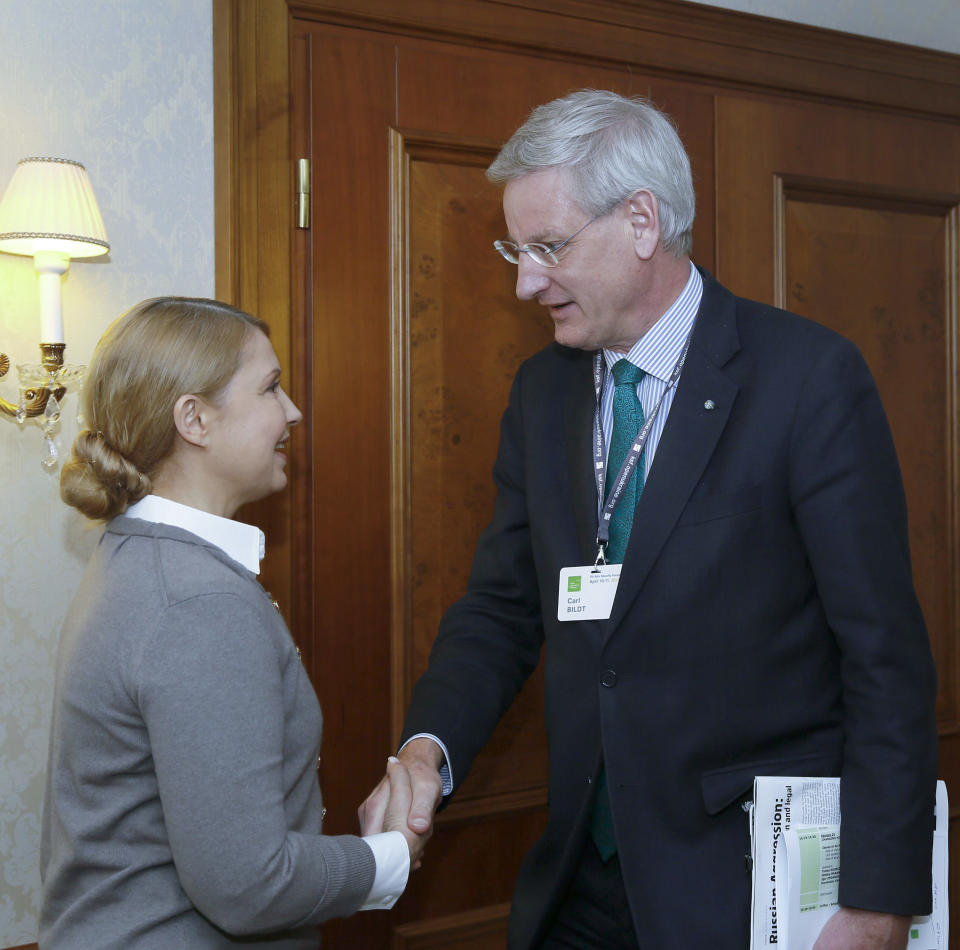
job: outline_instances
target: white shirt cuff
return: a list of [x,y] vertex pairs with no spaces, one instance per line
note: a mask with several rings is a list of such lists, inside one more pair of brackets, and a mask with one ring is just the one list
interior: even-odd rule
[[392,908],[405,889],[410,869],[410,853],[406,840],[400,831],[390,831],[363,837],[373,852],[376,864],[375,879],[371,890],[360,910],[385,909]]
[[442,794],[445,798],[453,792],[453,784],[452,769],[450,765],[450,758],[447,748],[441,740],[432,734],[425,733],[421,733],[412,736],[401,746],[401,750],[410,742],[418,738],[428,738],[435,742],[443,752],[444,760],[440,767],[439,772],[442,784]]

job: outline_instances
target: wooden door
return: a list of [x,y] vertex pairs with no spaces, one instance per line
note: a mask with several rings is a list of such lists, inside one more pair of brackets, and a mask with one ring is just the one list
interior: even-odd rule
[[[331,833],[355,831],[355,808],[382,773],[386,754],[395,748],[412,684],[424,668],[442,611],[464,590],[475,542],[492,513],[491,470],[511,380],[519,362],[553,338],[548,316],[514,298],[515,272],[491,247],[504,232],[499,189],[486,182],[483,171],[532,106],[584,85],[652,95],[678,119],[703,181],[712,180],[712,98],[679,85],[645,80],[621,70],[556,65],[540,58],[350,29],[299,18],[292,35],[294,152],[310,157],[313,170],[313,227],[296,235],[294,287],[302,287],[310,324],[293,330],[313,356],[302,364],[313,409],[309,541],[314,585],[336,585],[336,597],[314,595],[309,610],[294,617],[298,638],[308,640],[311,669],[326,715],[322,776]],[[438,819],[436,834],[399,907],[391,914],[364,914],[326,929],[325,947],[469,948],[503,947],[508,904],[519,863],[545,825],[547,768],[538,672],[521,694],[451,805]],[[712,256],[712,220],[708,210],[696,236],[702,254]]]
[[[441,612],[463,587],[473,543],[491,508],[490,470],[509,379],[518,362],[550,337],[550,328],[535,306],[514,301],[513,274],[489,246],[502,231],[498,192],[483,180],[483,166],[534,105],[584,85],[648,94],[676,118],[692,158],[698,202],[694,257],[743,294],[781,303],[838,327],[862,345],[888,403],[907,478],[918,584],[933,634],[941,685],[942,773],[951,781],[957,770],[956,442],[957,196],[960,191],[960,58],[672,0],[584,3],[580,0],[254,0],[213,0],[217,107],[217,294],[265,317],[307,420],[293,441],[291,490],[253,516],[270,527],[265,579],[283,605],[319,693],[326,719],[322,776],[332,833],[356,830],[355,808],[380,775],[395,741],[410,685],[423,666]],[[545,820],[544,757],[535,678],[442,819],[422,869],[393,913],[366,913],[324,930],[328,948],[489,950],[502,946],[515,869]],[[294,162],[305,155],[313,162],[312,227],[294,229]]]
[[[717,113],[718,277],[737,293],[783,306],[831,327],[858,343],[876,379],[892,428],[905,482],[915,583],[929,630],[939,676],[940,773],[955,801],[960,793],[960,698],[957,694],[956,643],[960,609],[960,482],[960,420],[958,416],[958,321],[960,310],[960,130],[955,126],[914,118],[817,105],[720,96]],[[960,876],[951,874],[951,902],[958,907]],[[960,840],[954,823],[950,843],[955,856]]]

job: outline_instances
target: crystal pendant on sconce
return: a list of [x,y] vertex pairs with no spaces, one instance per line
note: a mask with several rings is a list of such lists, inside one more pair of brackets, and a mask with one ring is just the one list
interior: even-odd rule
[[47,455],[41,461],[41,465],[45,472],[51,473],[57,468],[59,460],[59,452],[53,438],[48,436],[46,440]]
[[17,406],[15,414],[15,418],[18,424],[23,425],[27,418],[27,412],[25,402],[25,397],[21,391],[20,403]]
[[46,444],[47,454],[41,461],[42,468],[48,472],[53,472],[58,466],[60,453],[56,442],[55,437],[61,417],[61,405],[51,390],[40,422],[43,430]]
[[46,421],[44,427],[52,426],[59,422],[61,415],[61,406],[55,395],[51,392],[48,398],[46,406],[44,410],[44,416]]

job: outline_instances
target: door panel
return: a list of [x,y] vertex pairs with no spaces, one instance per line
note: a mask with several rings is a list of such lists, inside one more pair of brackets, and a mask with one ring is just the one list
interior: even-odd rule
[[[941,664],[950,661],[943,651],[950,620],[949,495],[939,489],[948,470],[949,453],[947,335],[943,262],[945,258],[945,215],[943,209],[931,205],[928,214],[901,207],[890,197],[878,206],[863,206],[858,194],[834,195],[843,202],[825,203],[813,188],[784,188],[784,275],[787,307],[817,318],[857,342],[875,374],[902,462],[909,507],[915,583]],[[954,704],[949,687],[940,696],[940,715],[948,715]]]
[[[404,683],[394,691],[394,736],[398,735],[414,681],[424,670],[443,610],[464,592],[475,543],[492,515],[491,464],[497,449],[497,421],[520,359],[546,346],[552,336],[546,317],[516,307],[510,284],[511,271],[492,247],[493,237],[503,231],[499,189],[487,182],[482,173],[496,152],[466,140],[390,134],[395,155],[394,220],[399,226],[391,241],[399,279],[394,300],[394,405],[400,408],[395,421],[395,499],[402,498],[393,548],[397,553],[392,602],[409,605],[393,632],[393,650],[404,657]],[[498,728],[485,755],[478,762],[441,821],[546,804],[546,761],[540,714],[542,690],[539,674],[528,686]],[[503,290],[479,297],[477,287]],[[397,438],[408,419],[409,438]]]
[[393,950],[445,950],[454,946],[458,950],[498,950],[505,945],[509,904],[505,903],[477,911],[437,918],[429,921],[401,925],[395,929],[393,941]]

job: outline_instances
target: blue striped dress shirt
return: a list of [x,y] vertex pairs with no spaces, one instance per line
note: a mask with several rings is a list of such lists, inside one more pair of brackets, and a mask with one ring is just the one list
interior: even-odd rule
[[[638,394],[646,419],[651,413],[664,390],[679,358],[698,311],[703,291],[702,278],[691,261],[689,279],[679,297],[663,315],[626,354],[609,350],[603,350],[607,369],[601,401],[601,420],[606,448],[609,452],[613,421],[613,397],[612,366],[624,357],[647,373],[638,385]],[[644,477],[648,476],[676,391],[674,386],[667,394],[649,434],[644,453]],[[617,473],[608,471],[607,478],[615,478]]]

